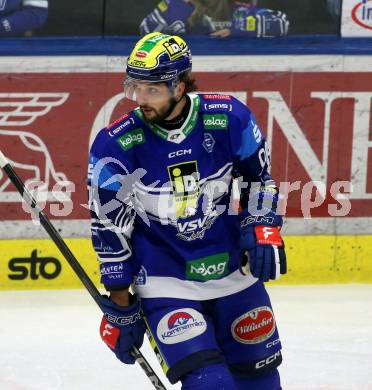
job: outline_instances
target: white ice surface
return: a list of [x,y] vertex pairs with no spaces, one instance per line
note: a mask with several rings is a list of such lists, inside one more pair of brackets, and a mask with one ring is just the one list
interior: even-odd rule
[[[94,390],[98,389],[119,390],[153,390],[152,386],[138,365],[128,366],[122,365],[100,340],[98,332],[100,312],[85,290],[70,291],[36,291],[0,292],[0,390]],[[269,288],[283,345],[284,362],[280,368],[283,390],[315,389],[320,390],[372,390],[372,285],[330,285],[326,286],[273,286]],[[171,386],[164,378],[148,343],[140,349],[165,382],[167,389],[180,389],[179,385]]]

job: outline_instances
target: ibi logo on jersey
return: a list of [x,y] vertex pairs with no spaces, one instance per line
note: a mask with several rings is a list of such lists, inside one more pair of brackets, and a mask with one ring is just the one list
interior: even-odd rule
[[142,144],[145,142],[145,138],[143,130],[140,128],[138,128],[125,134],[117,139],[117,141],[122,148],[126,151],[130,149],[134,146],[137,145]]
[[190,161],[168,166],[168,172],[172,185],[176,216],[183,218],[193,215],[196,211],[199,193],[199,175],[196,161]]
[[189,280],[207,281],[221,278],[228,273],[228,263],[229,257],[227,251],[216,255],[210,256],[192,261],[188,262],[186,266],[186,278]]
[[203,124],[205,129],[210,130],[226,130],[228,127],[228,118],[226,114],[219,114],[209,115],[205,114],[204,116],[203,114]]

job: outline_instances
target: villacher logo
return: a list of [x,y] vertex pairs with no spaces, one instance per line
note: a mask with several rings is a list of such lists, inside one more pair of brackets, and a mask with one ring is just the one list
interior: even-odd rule
[[258,344],[270,338],[273,334],[276,328],[274,316],[270,307],[266,306],[262,306],[252,310],[235,319],[231,326],[231,331],[234,339],[240,343],[247,344]]

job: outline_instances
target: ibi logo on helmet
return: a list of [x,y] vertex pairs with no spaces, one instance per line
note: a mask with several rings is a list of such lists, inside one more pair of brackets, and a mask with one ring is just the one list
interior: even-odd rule
[[228,273],[228,263],[229,257],[227,252],[226,252],[210,256],[192,261],[187,263],[186,272],[186,276],[188,280],[208,281],[209,280],[219,279]]
[[172,38],[167,41],[163,43],[164,48],[165,48],[168,53],[170,58],[173,59],[175,59],[183,55],[182,54],[182,53],[185,46],[181,43],[182,44],[178,44],[174,38]]

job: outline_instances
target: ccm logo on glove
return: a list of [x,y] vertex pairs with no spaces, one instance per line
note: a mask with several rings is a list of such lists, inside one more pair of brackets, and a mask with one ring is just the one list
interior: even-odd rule
[[142,317],[140,313],[135,313],[134,315],[130,316],[125,316],[127,317],[121,316],[116,316],[109,313],[105,313],[105,315],[109,322],[118,324],[119,325],[123,326],[133,324]]

